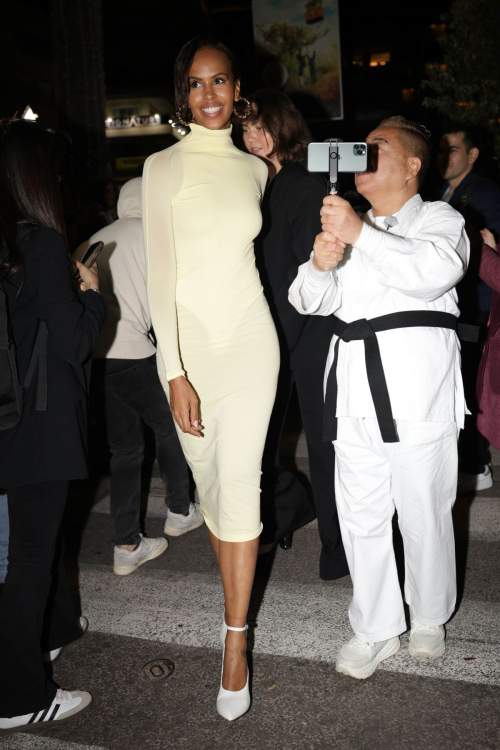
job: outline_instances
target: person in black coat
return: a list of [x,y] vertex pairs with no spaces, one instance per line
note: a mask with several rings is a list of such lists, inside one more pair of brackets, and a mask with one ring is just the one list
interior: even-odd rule
[[324,370],[334,327],[334,317],[300,316],[288,301],[288,290],[297,274],[298,267],[309,259],[316,235],[321,231],[320,210],[327,187],[321,177],[310,174],[299,161],[305,157],[310,135],[302,116],[286,95],[278,91],[262,89],[251,98],[253,115],[243,126],[243,140],[248,151],[265,160],[269,168],[270,181],[263,199],[263,228],[255,244],[257,265],[280,340],[281,366],[277,395],[269,429],[263,460],[261,508],[264,529],[260,540],[263,545],[277,541],[308,521],[313,515],[304,489],[294,475],[279,466],[279,444],[293,386],[296,387],[301,415],[307,441],[311,478],[322,548],[320,559],[320,577],[325,580],[337,579],[349,574],[339,528],[334,491],[334,446],[322,440]]
[[[11,120],[0,123],[0,280],[6,297],[20,383],[24,382],[39,329],[46,326],[47,336],[35,374],[28,388],[20,421],[16,426],[0,431],[0,485],[7,489],[10,521],[9,566],[0,601],[0,663],[3,669],[0,684],[0,731],[23,731],[35,723],[65,719],[84,709],[91,701],[90,693],[60,690],[44,671],[42,653],[58,650],[82,635],[82,624],[75,614],[62,558],[61,526],[70,480],[86,478],[87,389],[91,352],[106,312],[100,295],[97,270],[78,266],[82,280],[78,297],[65,241],[58,184],[59,136],[33,122]],[[38,400],[43,389],[42,364],[46,355],[46,408]]]

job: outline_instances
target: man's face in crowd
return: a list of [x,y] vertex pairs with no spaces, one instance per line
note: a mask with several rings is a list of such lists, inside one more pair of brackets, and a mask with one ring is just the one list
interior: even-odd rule
[[406,148],[400,139],[399,130],[393,127],[379,127],[370,133],[366,139],[369,149],[369,164],[368,171],[364,173],[356,173],[355,180],[357,191],[371,202],[373,197],[383,192],[387,194],[396,195],[406,188],[409,176],[411,177],[410,167],[414,169],[413,174],[417,173],[420,164],[419,160],[409,156]]
[[441,138],[439,146],[437,163],[439,172],[442,178],[446,180],[454,180],[465,175],[472,167],[479,153],[477,148],[473,148],[468,151],[464,140],[464,132],[444,134]]

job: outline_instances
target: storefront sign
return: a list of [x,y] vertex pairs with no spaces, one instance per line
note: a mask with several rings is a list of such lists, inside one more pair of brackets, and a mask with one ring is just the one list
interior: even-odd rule
[[148,115],[144,116],[138,115],[133,115],[129,117],[117,118],[107,118],[105,121],[106,128],[111,129],[119,129],[137,127],[147,127],[161,125],[161,117],[158,113],[153,115]]

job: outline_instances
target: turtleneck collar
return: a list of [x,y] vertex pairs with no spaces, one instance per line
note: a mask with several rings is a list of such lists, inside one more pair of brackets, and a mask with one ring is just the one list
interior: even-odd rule
[[202,139],[215,143],[228,144],[233,145],[231,136],[232,130],[232,124],[229,128],[223,129],[212,130],[196,124],[192,123],[189,125],[191,132],[188,137],[190,141],[198,141]]

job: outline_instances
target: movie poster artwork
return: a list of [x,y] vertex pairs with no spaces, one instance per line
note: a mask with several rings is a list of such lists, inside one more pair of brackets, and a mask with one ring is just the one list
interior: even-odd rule
[[[308,98],[313,104],[314,119],[343,119],[338,0],[252,0],[254,34],[261,85],[280,89],[288,93],[294,92],[297,97],[301,91],[305,102]],[[306,108],[311,111],[311,106]]]

